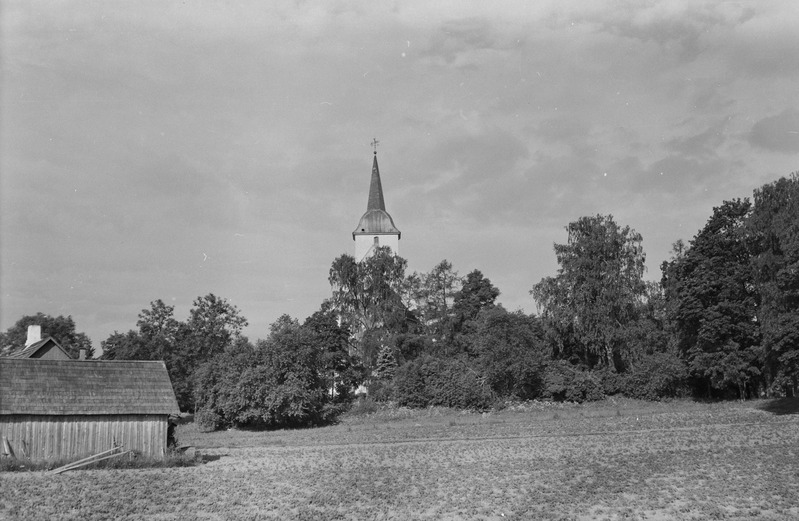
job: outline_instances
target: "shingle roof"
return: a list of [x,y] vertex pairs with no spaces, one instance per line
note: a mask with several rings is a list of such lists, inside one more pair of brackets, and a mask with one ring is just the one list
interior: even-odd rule
[[382,189],[382,185],[379,173],[379,169],[377,161],[376,152],[375,152],[371,177],[369,197],[367,205],[367,211],[377,209],[385,211],[385,204]]
[[87,415],[120,414],[178,414],[179,410],[164,361],[91,361],[0,358],[0,414]]
[[48,337],[33,343],[21,350],[8,355],[9,358],[36,358],[37,351],[51,343],[64,354],[67,360],[71,358],[69,355],[52,337],[48,336]]
[[386,211],[378,165],[376,155],[374,156],[367,210],[361,218],[358,225],[353,233],[353,240],[356,235],[389,234],[401,236],[401,232],[395,226],[392,218]]

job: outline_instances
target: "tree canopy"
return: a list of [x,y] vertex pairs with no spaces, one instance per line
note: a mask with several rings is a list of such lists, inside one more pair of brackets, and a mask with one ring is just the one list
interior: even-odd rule
[[609,216],[598,215],[594,217],[583,217],[567,226],[568,239],[566,244],[555,244],[556,257],[560,267],[555,277],[547,277],[534,286],[531,293],[538,303],[556,355],[566,358],[574,356],[590,367],[597,365],[615,369],[624,355],[626,329],[637,317],[636,310],[644,296],[646,288],[643,279],[645,255],[641,246],[642,236],[627,226],[621,227]]
[[40,325],[42,338],[50,336],[73,358],[77,359],[81,349],[86,349],[86,358],[92,358],[94,351],[89,337],[84,333],[76,331],[76,324],[71,316],[64,317],[60,315],[55,317],[39,312],[33,315],[24,316],[5,332],[0,334],[0,353],[4,356],[20,351],[25,348],[27,337],[28,325]]
[[[364,383],[374,399],[421,407],[433,405],[485,409],[516,399],[593,400],[616,394],[650,400],[690,394],[706,397],[794,396],[799,390],[799,174],[793,174],[755,190],[753,199],[725,200],[690,241],[676,240],[672,258],[662,263],[660,282],[644,281],[643,237],[630,227],[617,224],[611,215],[584,216],[566,225],[566,243],[553,245],[558,272],[537,282],[530,292],[539,306],[540,316],[507,310],[497,300],[501,291],[476,268],[462,278],[448,260],[439,261],[429,272],[406,274],[407,261],[384,246],[359,263],[345,253],[334,260],[328,273],[332,294],[303,322],[284,314],[272,323],[267,338],[251,343],[242,333],[248,322],[232,302],[211,294],[196,298],[186,320],[175,319],[174,308],[157,299],[139,314],[135,330],[114,333],[102,343],[106,359],[164,359],[182,410],[196,410],[198,422],[206,428],[241,426],[277,428],[316,425],[333,421]],[[5,353],[24,344],[28,324],[37,324],[70,352],[91,344],[83,333],[77,333],[71,317],[50,317],[41,313],[24,317],[0,337]]]
[[132,359],[165,361],[181,410],[192,410],[194,406],[195,373],[201,365],[242,340],[242,331],[247,322],[236,306],[212,293],[195,299],[186,322],[177,321],[174,317],[174,306],[169,306],[159,299],[150,303],[150,309],[141,310],[137,322],[138,330],[131,330],[126,333],[115,332],[102,342],[103,352],[102,359],[117,360]]

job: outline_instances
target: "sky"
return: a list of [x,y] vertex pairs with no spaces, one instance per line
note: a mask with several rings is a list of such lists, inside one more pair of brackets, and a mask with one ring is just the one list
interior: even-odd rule
[[352,232],[366,209],[375,137],[387,210],[402,233],[399,254],[408,260],[408,271],[427,272],[446,258],[462,276],[477,268],[502,291],[499,300],[508,310],[538,311],[528,290],[558,269],[552,244],[566,242],[565,226],[583,216],[606,215],[642,234],[649,279],[656,281],[676,239],[690,240],[724,200],[751,196],[754,189],[799,170],[799,15],[795,1],[475,2],[349,2],[73,1],[3,0],[0,4],[0,331],[28,314],[70,315],[97,348],[110,334],[136,328],[137,315],[157,298],[175,307],[175,318],[185,320],[195,298],[211,293],[230,300],[250,323],[244,332],[253,340],[267,337],[270,324],[285,313],[303,321],[331,294],[327,274],[335,257],[355,253]]

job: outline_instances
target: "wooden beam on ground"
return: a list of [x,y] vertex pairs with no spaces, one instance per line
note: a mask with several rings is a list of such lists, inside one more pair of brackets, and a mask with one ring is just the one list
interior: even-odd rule
[[50,474],[57,474],[96,462],[105,459],[127,453],[126,452],[122,452],[109,456],[105,456],[123,449],[120,445],[113,448],[102,452],[65,465],[51,471]]

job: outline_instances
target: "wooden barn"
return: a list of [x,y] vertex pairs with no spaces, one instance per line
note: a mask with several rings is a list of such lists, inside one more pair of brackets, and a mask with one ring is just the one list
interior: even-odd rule
[[13,456],[41,460],[73,459],[99,453],[117,446],[159,459],[166,454],[169,417],[180,413],[164,361],[91,361],[0,358],[0,436],[2,453],[10,449]]

